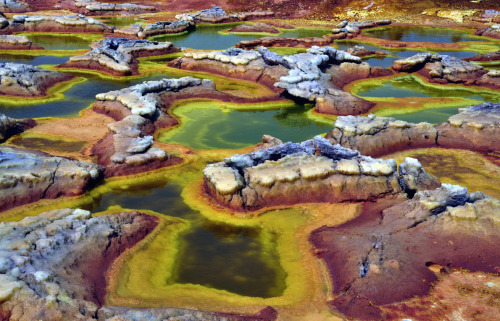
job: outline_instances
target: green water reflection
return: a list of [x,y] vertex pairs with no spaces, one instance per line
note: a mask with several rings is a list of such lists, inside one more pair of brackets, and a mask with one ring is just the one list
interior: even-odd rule
[[[220,31],[225,31],[241,23],[235,23],[233,24],[207,25],[200,25],[196,26],[196,30],[180,35],[163,35],[151,37],[150,40],[163,41],[168,41],[173,43],[178,46],[189,48],[207,50],[215,50],[226,49],[235,46],[239,41],[258,39],[262,35],[254,34],[220,33]],[[329,30],[321,29],[295,29],[291,30],[288,30],[277,36],[280,37],[319,37],[331,33]]]
[[159,213],[188,220],[192,223],[191,228],[181,234],[181,250],[177,260],[173,278],[168,283],[193,284],[200,284],[208,287],[225,290],[245,296],[268,297],[279,296],[285,288],[284,273],[279,263],[279,259],[275,250],[263,245],[261,241],[262,237],[273,238],[268,232],[255,228],[238,227],[206,220],[200,213],[192,209],[181,198],[182,187],[179,183],[159,181],[145,185],[132,186],[124,190],[115,190],[102,196],[86,206],[86,209],[96,212],[106,210],[109,206],[118,205],[124,208],[152,210]]
[[309,119],[306,113],[309,108],[302,105],[295,105],[291,107],[282,107],[275,110],[255,111],[224,111],[217,107],[221,103],[215,103],[215,108],[209,108],[198,102],[195,106],[187,104],[174,110],[174,114],[181,117],[182,126],[163,133],[159,138],[160,141],[185,145],[195,149],[205,149],[240,148],[255,144],[262,140],[262,135],[267,134],[277,137],[285,141],[299,142],[329,131],[332,125],[328,122],[324,123],[319,123]]
[[496,102],[500,102],[500,95],[490,91],[480,91],[463,87],[457,87],[452,85],[446,86],[433,86],[427,85],[416,79],[415,76],[409,75],[402,76],[396,77],[388,81],[378,84],[366,84],[358,88],[357,94],[362,97],[400,97],[456,97],[472,99],[483,101]]
[[364,35],[377,38],[409,42],[423,42],[446,43],[453,43],[467,41],[485,41],[483,40],[472,36],[466,32],[457,30],[436,28],[414,27],[407,27],[395,26],[393,27],[389,27],[370,29],[363,32]]
[[116,27],[120,28],[124,27],[128,27],[134,24],[144,21],[145,20],[140,18],[126,17],[102,17],[98,18],[98,20],[106,24],[115,26]]
[[69,50],[90,49],[90,45],[94,42],[92,40],[81,37],[76,35],[66,34],[31,34],[27,36],[31,41],[41,46],[46,49],[51,50]]

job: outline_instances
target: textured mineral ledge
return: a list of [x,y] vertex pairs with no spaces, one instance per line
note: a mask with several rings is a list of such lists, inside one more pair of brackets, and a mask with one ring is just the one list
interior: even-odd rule
[[360,34],[362,29],[372,28],[391,24],[391,20],[384,20],[370,21],[372,20],[357,22],[350,22],[345,20],[337,25],[337,28],[333,29],[332,32],[333,34],[342,35],[342,38],[351,38],[355,37]]
[[274,27],[264,23],[257,23],[253,24],[247,24],[239,25],[229,30],[228,31],[228,32],[239,33],[267,33],[278,34],[280,31]]
[[154,23],[146,25],[144,28],[140,27],[136,35],[142,39],[147,38],[151,36],[167,34],[182,33],[180,32],[188,31],[194,29],[195,25],[192,21],[176,21],[172,22],[166,21],[159,21]]
[[97,320],[190,320],[195,321],[208,320],[217,321],[240,320],[271,321],[276,319],[277,312],[271,308],[265,309],[255,316],[245,316],[170,308],[162,308],[148,309],[102,306],[106,293],[106,283],[105,274],[113,262],[120,254],[140,241],[158,225],[158,218],[133,211],[94,217],[87,211],[79,209],[61,209],[43,213],[34,217],[28,217],[18,222],[0,224],[0,320],[7,320]]
[[209,80],[202,80],[190,77],[186,77],[178,79],[165,79],[158,81],[151,81],[120,90],[96,95],[97,101],[93,107],[94,111],[108,115],[118,121],[109,125],[110,133],[91,150],[98,156],[98,164],[105,166],[105,175],[109,176],[130,174],[158,168],[180,162],[179,158],[170,155],[161,149],[153,147],[153,139],[152,135],[156,129],[169,127],[178,124],[176,120],[169,115],[167,111],[171,104],[176,100],[195,97],[216,98],[218,93],[215,89],[215,84]]
[[279,37],[275,36],[271,37],[263,37],[259,39],[251,40],[243,40],[236,44],[236,48],[247,49],[252,49],[260,46],[267,47],[291,47],[306,48],[310,48],[314,46],[327,46],[331,44],[335,39],[339,39],[338,35],[325,35],[321,37],[292,38],[290,37]]
[[135,14],[156,11],[156,7],[129,3],[104,3],[92,1],[83,1],[79,3],[83,7],[91,14],[101,15],[108,14],[131,13]]
[[6,140],[13,135],[20,133],[27,129],[34,127],[36,125],[36,121],[29,119],[19,119],[19,120],[8,117],[4,114],[0,114],[0,144]]
[[444,184],[439,189],[417,192],[412,200],[388,200],[364,204],[362,213],[358,218],[338,227],[322,227],[311,234],[310,239],[319,257],[326,261],[332,279],[335,297],[331,304],[338,311],[348,316],[366,320],[374,320],[385,319],[378,306],[384,305],[427,294],[433,282],[437,280],[437,275],[427,267],[436,264],[451,269],[463,268],[472,271],[497,272],[500,260],[496,246],[500,240],[500,201],[478,192],[467,195],[467,189],[459,186]]
[[417,148],[442,147],[466,149],[485,153],[500,151],[500,103],[484,103],[465,108],[461,108],[458,114],[450,117],[447,122],[433,126],[428,123],[422,123],[414,124],[388,117],[377,117],[371,114],[367,117],[353,116],[340,116],[334,123],[334,129],[325,136],[333,144],[339,144],[344,147],[357,150],[364,155],[375,157],[389,154],[398,151]]
[[500,49],[499,51],[480,54],[467,58],[463,59],[464,61],[468,61],[487,62],[491,62],[500,61]]
[[105,24],[95,19],[86,17],[80,14],[81,15],[70,15],[50,16],[34,15],[36,16],[18,15],[14,16],[12,21],[8,27],[0,30],[0,33],[7,34],[15,32],[77,32],[100,33],[112,33],[114,27]]
[[221,8],[217,6],[212,6],[211,8],[202,10],[198,12],[187,14],[182,14],[176,15],[176,19],[182,21],[186,21],[193,22],[197,24],[204,23],[223,23],[241,21],[253,19],[266,18],[270,18],[275,16],[274,12],[267,11],[245,12],[234,14],[229,15]]
[[44,49],[44,48],[30,41],[27,37],[23,36],[7,35],[0,35],[0,50],[31,50]]
[[29,10],[30,6],[25,2],[18,0],[4,0],[0,1],[0,9],[2,12],[15,13],[25,12]]
[[56,198],[60,196],[72,196],[81,194],[101,178],[101,169],[93,163],[71,160],[59,157],[53,157],[40,153],[31,152],[0,146],[0,211],[17,206],[44,199]]
[[101,71],[118,76],[138,75],[138,62],[137,58],[141,57],[163,55],[179,51],[179,48],[168,42],[159,42],[143,40],[132,40],[125,38],[113,38],[109,37],[101,40],[91,45],[92,50],[80,56],[71,57],[67,63],[57,66],[61,68],[75,68]]
[[287,143],[248,154],[232,156],[219,163],[208,165],[204,171],[205,191],[220,204],[238,211],[251,211],[266,207],[314,202],[366,201],[388,195],[398,194],[403,190],[413,193],[418,189],[437,188],[440,184],[438,180],[424,171],[417,160],[407,159],[400,167],[400,173],[397,172],[397,163],[393,160],[375,159],[360,155],[359,152],[332,144],[324,138],[318,136],[313,139],[300,143]]
[[473,85],[482,86],[494,89],[500,89],[500,71],[494,70],[487,71],[481,66],[464,61],[452,56],[444,55],[439,55],[428,53],[420,53],[416,55],[405,59],[397,60],[392,67],[395,70],[401,72],[415,72],[424,77],[430,82],[443,84],[452,83],[457,83],[467,85]]
[[61,82],[73,79],[73,76],[58,72],[44,70],[38,67],[30,65],[13,63],[0,63],[0,95],[31,97],[45,96],[49,88]]
[[479,29],[475,34],[480,36],[484,36],[500,39],[500,24],[496,24],[490,27]]
[[195,53],[185,53],[183,57],[170,62],[170,66],[181,69],[203,71],[262,83],[276,92],[281,93],[285,90],[289,96],[300,101],[310,101],[316,103],[316,112],[338,115],[360,114],[368,111],[375,104],[345,92],[341,89],[344,85],[354,80],[383,75],[390,71],[375,67],[363,62],[357,57],[331,47],[314,47],[304,53],[283,57],[270,51],[262,46],[255,50],[231,49],[224,51],[203,52]]

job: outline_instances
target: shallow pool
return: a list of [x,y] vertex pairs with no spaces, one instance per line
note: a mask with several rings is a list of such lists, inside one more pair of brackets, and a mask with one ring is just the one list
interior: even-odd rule
[[332,126],[331,122],[319,123],[307,118],[307,112],[311,107],[300,105],[294,105],[290,107],[280,107],[278,103],[275,110],[245,110],[245,111],[222,109],[223,103],[213,102],[187,104],[174,110],[174,114],[180,117],[183,125],[165,132],[159,136],[159,140],[169,143],[181,144],[196,149],[235,149],[253,145],[261,141],[264,134],[268,134],[286,141],[299,142],[313,137],[319,134],[328,132]]
[[364,35],[376,38],[391,40],[410,42],[423,42],[446,43],[454,43],[466,41],[484,41],[484,39],[472,36],[472,35],[464,31],[440,28],[418,27],[410,27],[390,26],[380,28],[368,29],[362,32]]

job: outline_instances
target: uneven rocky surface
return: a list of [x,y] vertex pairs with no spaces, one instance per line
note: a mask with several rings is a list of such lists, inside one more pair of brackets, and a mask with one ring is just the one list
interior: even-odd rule
[[18,120],[8,117],[4,114],[0,114],[0,143],[7,139],[11,136],[22,132],[26,129],[34,127],[36,123],[33,119],[22,119]]
[[389,117],[378,117],[371,115],[366,117],[358,116],[340,116],[334,123],[334,129],[325,136],[333,144],[339,144],[344,147],[358,150],[361,154],[375,157],[389,154],[397,151],[416,148],[436,147],[438,131],[429,123],[424,123],[415,124],[402,121]]
[[478,30],[475,34],[481,36],[491,37],[493,38],[500,39],[500,24],[495,24],[490,27],[482,28]]
[[0,63],[0,95],[5,95],[31,97],[45,96],[49,88],[60,82],[71,80],[73,76],[53,71],[44,70],[38,67],[26,64],[10,63]]
[[[300,143],[287,143],[242,155],[236,155],[226,159],[222,162],[208,165],[203,172],[204,176],[206,192],[220,204],[237,211],[250,211],[265,207],[313,202],[335,202],[368,200],[401,192],[402,188],[409,191],[439,186],[439,181],[425,173],[418,162],[406,161],[400,177],[397,172],[397,166],[394,160],[375,159],[360,155],[359,152],[334,145],[324,138],[318,136],[313,139]],[[401,187],[399,183],[406,184],[410,181],[411,185]]]
[[362,29],[372,28],[391,24],[391,20],[384,20],[370,21],[372,20],[356,22],[351,22],[344,20],[337,25],[337,28],[333,29],[332,32],[334,34],[342,35],[342,38],[351,38],[355,37],[360,34]]
[[86,17],[80,14],[78,15],[66,15],[52,16],[36,15],[32,16],[22,15],[17,15],[13,17],[13,20],[9,27],[0,30],[1,33],[24,32],[78,32],[101,33],[112,33],[114,27],[105,24],[95,19]]
[[91,1],[90,3],[86,2],[81,3],[85,5],[85,9],[91,13],[96,14],[107,14],[111,13],[115,14],[119,12],[134,13],[139,13],[156,11],[156,8],[153,6],[142,5],[130,3],[103,3]]
[[9,208],[43,199],[47,199],[56,198],[60,196],[69,196],[80,195],[90,186],[97,182],[101,177],[101,168],[93,163],[70,160],[58,157],[53,157],[40,153],[29,151],[14,149],[0,145],[0,210],[4,210]]
[[15,13],[25,12],[29,10],[30,6],[25,2],[18,0],[0,0],[0,9],[2,12]]
[[398,120],[390,117],[362,116],[341,116],[336,119],[333,130],[325,136],[333,144],[339,144],[344,147],[358,150],[361,154],[376,157],[408,149],[438,147],[466,149],[485,153],[494,152],[500,150],[500,142],[498,138],[500,134],[500,103],[485,103],[459,109],[459,114],[450,117],[447,122],[433,126],[424,122],[416,124]]
[[127,212],[96,217],[92,217],[90,212],[79,209],[59,209],[11,223],[0,223],[0,294],[0,319],[5,320],[91,320],[95,318],[105,295],[105,273],[113,261],[124,251],[138,242],[157,225],[158,218],[136,212]]
[[447,122],[436,126],[438,133],[438,145],[443,147],[468,149],[487,153],[500,150],[500,103],[484,103],[482,104],[459,109],[459,114],[450,117]]
[[40,46],[36,44],[35,44],[31,41],[25,36],[5,35],[0,35],[0,50],[31,50],[42,49],[44,48]]
[[105,320],[116,321],[123,320],[130,321],[153,320],[160,320],[175,321],[179,320],[198,321],[273,321],[277,319],[278,314],[276,310],[271,307],[264,308],[257,315],[240,315],[236,314],[209,312],[183,309],[163,308],[132,308],[108,306],[105,306],[98,311],[98,320]]
[[280,31],[272,26],[269,25],[264,23],[256,23],[254,24],[247,24],[239,25],[229,30],[228,31],[228,32],[241,33],[267,33],[278,34]]
[[277,36],[269,37],[263,37],[259,39],[251,40],[243,40],[236,44],[236,48],[248,49],[252,49],[260,46],[267,47],[290,47],[309,48],[315,46],[327,46],[331,44],[337,37],[333,35],[325,35],[321,37],[292,38],[290,37],[281,37]]
[[179,158],[170,155],[161,149],[153,147],[153,134],[157,128],[166,128],[174,125],[178,122],[168,114],[167,110],[171,103],[178,99],[197,97],[209,97],[216,92],[214,83],[209,80],[202,80],[190,77],[186,77],[178,79],[165,79],[158,81],[152,81],[116,91],[96,95],[98,102],[92,107],[95,111],[106,114],[118,121],[109,125],[110,133],[92,149],[98,157],[98,164],[105,166],[105,176],[111,176],[129,174],[158,168],[180,162]]
[[261,46],[256,50],[230,49],[223,51],[185,53],[183,57],[170,62],[170,66],[182,69],[210,72],[226,76],[260,82],[281,94],[284,88],[288,95],[298,100],[310,101],[316,103],[316,112],[339,115],[358,114],[368,111],[374,104],[345,92],[341,89],[347,82],[380,74],[381,68],[371,68],[367,63],[362,63],[360,58],[331,47],[312,47],[305,53],[283,57]]
[[250,315],[227,314],[174,308],[135,308],[103,306],[106,293],[106,283],[105,274],[115,259],[122,253],[139,242],[157,226],[158,218],[135,211],[94,217],[87,211],[79,209],[58,209],[11,223],[0,223],[0,319],[5,320],[103,320],[202,320],[225,321],[240,320],[271,321],[276,319],[277,312],[269,307],[254,316]]
[[417,192],[413,198],[408,200],[398,199],[380,201],[376,203],[366,203],[360,216],[352,221],[337,227],[322,227],[311,234],[310,240],[316,249],[317,255],[325,261],[329,269],[333,283],[335,297],[330,304],[338,311],[348,316],[364,320],[385,319],[378,306],[385,305],[427,294],[437,276],[428,266],[438,265],[451,269],[463,268],[472,271],[497,272],[500,261],[494,246],[500,239],[500,201],[478,192],[467,195],[467,189],[456,185],[443,184],[441,188]]
[[397,60],[392,67],[395,70],[401,72],[416,72],[427,79],[432,83],[438,83],[442,84],[453,83],[458,83],[466,85],[476,85],[488,87],[494,89],[500,89],[500,73],[497,71],[486,71],[483,67],[457,58],[452,56],[444,55],[437,55],[429,53],[421,53],[405,59]]
[[468,58],[462,59],[465,61],[476,61],[481,62],[496,61],[500,61],[500,49],[499,51],[480,54]]
[[159,42],[143,40],[133,40],[125,38],[109,38],[100,40],[92,45],[92,50],[80,56],[71,57],[69,61],[58,66],[64,68],[78,68],[102,71],[119,76],[134,75],[138,74],[138,62],[137,58],[141,57],[161,55],[176,52],[180,49],[169,42]]
[[269,18],[274,16],[274,12],[267,11],[242,12],[234,14],[227,14],[221,7],[217,6],[212,6],[211,8],[202,10],[198,12],[186,14],[178,14],[175,18],[181,21],[188,21],[196,23],[223,23],[241,21],[253,19],[264,18]]
[[371,69],[368,64],[361,62],[361,59],[345,52],[337,50],[331,47],[318,47],[314,46],[306,52],[282,58],[290,68],[288,76],[283,76],[275,86],[286,90],[292,96],[310,101],[315,102],[316,106],[315,110],[320,113],[339,115],[354,115],[366,112],[375,104],[345,92],[341,89],[347,82],[361,78],[368,78],[371,73]]
[[196,24],[190,21],[176,21],[172,22],[166,21],[158,21],[158,22],[146,25],[143,29],[142,26],[137,34],[138,37],[142,39],[152,36],[166,34],[180,33],[186,31],[192,30]]
[[361,57],[369,56],[374,55],[381,56],[388,55],[383,51],[378,51],[370,50],[364,47],[365,46],[355,45],[355,46],[346,50],[346,52],[354,56]]

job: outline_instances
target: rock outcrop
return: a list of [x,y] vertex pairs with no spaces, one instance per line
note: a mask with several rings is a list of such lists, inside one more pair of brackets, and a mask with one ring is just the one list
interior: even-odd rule
[[221,7],[217,6],[212,6],[211,8],[202,10],[198,12],[187,14],[178,14],[175,18],[181,21],[188,21],[193,22],[197,24],[204,23],[208,23],[212,24],[217,23],[223,23],[241,21],[253,19],[266,18],[270,18],[274,16],[274,12],[266,11],[244,12],[233,14],[227,14]]
[[450,117],[447,122],[436,126],[438,133],[438,145],[443,147],[452,148],[460,148],[478,151],[486,153],[500,151],[500,103],[484,103],[482,104],[460,109],[458,114]]
[[260,46],[267,47],[291,47],[306,48],[310,48],[314,46],[326,46],[331,45],[334,40],[339,38],[334,35],[325,35],[321,37],[292,38],[290,37],[263,37],[259,39],[251,40],[243,40],[236,44],[236,48],[247,49],[252,49]]
[[365,21],[357,22],[351,22],[344,20],[337,25],[337,28],[333,29],[332,32],[333,34],[342,35],[342,38],[351,38],[355,37],[360,34],[362,29],[372,28],[391,24],[390,20]]
[[495,52],[490,52],[482,54],[479,54],[468,58],[462,59],[465,61],[470,61],[485,62],[500,61],[500,50]]
[[360,57],[373,56],[371,55],[382,56],[387,55],[384,51],[380,51],[376,50],[376,51],[368,49],[363,46],[357,45],[355,45],[355,46],[346,50],[346,52],[354,56]]
[[366,203],[359,217],[338,227],[322,227],[311,234],[310,240],[316,249],[316,254],[326,262],[332,278],[335,298],[330,304],[339,312],[351,317],[364,320],[384,319],[380,306],[427,294],[433,282],[437,280],[437,275],[427,267],[436,264],[451,269],[463,268],[472,271],[496,272],[500,262],[495,246],[500,239],[500,202],[479,192],[467,194],[467,189],[459,186],[444,184],[441,188],[417,192],[413,198],[408,200],[386,200],[375,203]]
[[433,126],[425,122],[416,124],[398,120],[390,117],[377,117],[373,115],[365,116],[339,116],[334,123],[334,128],[325,137],[333,144],[339,144],[344,147],[357,150],[362,154],[377,157],[408,149],[438,147],[466,149],[486,153],[500,151],[500,103],[485,103],[459,109],[459,114],[450,117],[447,122]]
[[475,34],[480,36],[484,36],[493,38],[500,39],[500,24],[495,24],[490,27],[482,28],[478,30],[477,31]]
[[492,70],[488,72],[483,67],[457,58],[452,56],[444,55],[439,55],[428,53],[420,53],[416,55],[405,59],[396,60],[392,68],[397,71],[402,72],[416,72],[420,75],[426,78],[429,82],[442,84],[453,83],[468,85],[475,85],[482,86],[494,89],[500,89],[500,72]]
[[137,36],[142,39],[149,38],[147,37],[158,35],[179,33],[192,30],[195,26],[194,22],[188,21],[176,21],[172,22],[166,21],[158,21],[158,22],[146,25],[144,28],[140,27],[140,29],[137,33]]
[[407,149],[418,148],[436,147],[438,132],[430,123],[424,123],[414,124],[388,117],[377,117],[372,114],[366,117],[358,116],[339,116],[334,123],[334,129],[325,136],[333,144],[339,144],[344,147],[358,150],[361,154],[376,157]]
[[360,155],[359,152],[334,145],[324,138],[318,136],[313,139],[300,143],[287,143],[242,155],[236,155],[226,159],[222,162],[208,165],[204,171],[205,191],[219,204],[237,211],[251,211],[266,207],[297,204],[298,203],[357,201],[375,199],[385,195],[397,194],[403,190],[410,191],[439,186],[439,182],[424,172],[418,162],[406,161],[400,176],[397,171],[397,166],[394,160],[375,159]]
[[0,319],[5,320],[91,320],[97,317],[99,307],[103,304],[106,291],[105,273],[113,261],[123,252],[135,244],[156,227],[158,221],[156,217],[135,212],[127,212],[96,217],[92,217],[90,212],[79,209],[59,209],[11,223],[0,223],[0,311]]
[[284,88],[288,95],[298,100],[315,102],[317,112],[338,115],[357,114],[367,112],[374,104],[345,92],[341,89],[347,82],[380,74],[380,68],[371,68],[367,63],[362,63],[361,59],[331,47],[312,47],[305,53],[283,57],[260,46],[257,50],[231,49],[224,51],[185,53],[183,58],[179,58],[169,63],[170,66],[182,69],[204,71],[231,77],[261,82],[276,92],[282,93]]
[[52,157],[43,154],[10,148],[0,145],[0,211],[20,205],[44,199],[56,198],[60,196],[69,196],[80,195],[90,186],[97,182],[101,177],[101,169],[93,163],[70,160],[59,157]]
[[114,28],[95,19],[86,17],[80,14],[78,15],[67,15],[53,16],[33,15],[35,16],[20,15],[14,16],[12,21],[9,27],[0,30],[0,33],[6,33],[10,34],[14,32],[69,32],[108,33],[112,33]]
[[228,30],[228,32],[241,33],[265,33],[278,34],[280,31],[272,26],[269,25],[264,23],[257,23],[253,24],[247,24],[239,25]]
[[178,123],[167,111],[171,104],[179,99],[198,97],[206,98],[215,97],[220,93],[215,90],[215,84],[209,80],[202,80],[190,77],[186,77],[178,79],[165,79],[158,81],[152,81],[116,91],[96,95],[98,101],[93,107],[94,111],[109,115],[118,121],[109,125],[110,133],[92,149],[98,157],[98,163],[105,167],[105,176],[112,176],[130,174],[158,168],[179,162],[180,158],[172,156],[160,149],[152,146],[153,142],[152,134],[159,128],[166,128]]
[[106,3],[94,2],[89,4],[85,3],[85,9],[90,13],[99,15],[112,13],[115,14],[120,12],[131,13],[138,14],[136,13],[153,12],[157,9],[153,6],[142,5],[130,3]]
[[26,129],[34,127],[37,123],[31,119],[22,119],[18,120],[8,117],[4,114],[0,114],[0,144],[11,136],[22,132]]
[[44,70],[38,67],[26,64],[8,63],[0,63],[0,95],[4,95],[30,97],[46,96],[48,89],[58,83],[73,79],[73,76],[59,72]]
[[30,50],[45,49],[29,40],[26,36],[4,35],[0,35],[0,50]]
[[92,45],[92,50],[80,56],[71,57],[69,61],[58,66],[62,68],[74,68],[96,70],[119,76],[138,75],[138,62],[137,58],[141,57],[150,56],[162,55],[179,51],[179,48],[168,42],[159,42],[143,40],[133,40],[125,38],[106,38],[97,42]]
[[1,0],[0,3],[0,9],[2,12],[13,13],[18,13],[25,12],[30,10],[30,6],[25,2],[18,0]]

